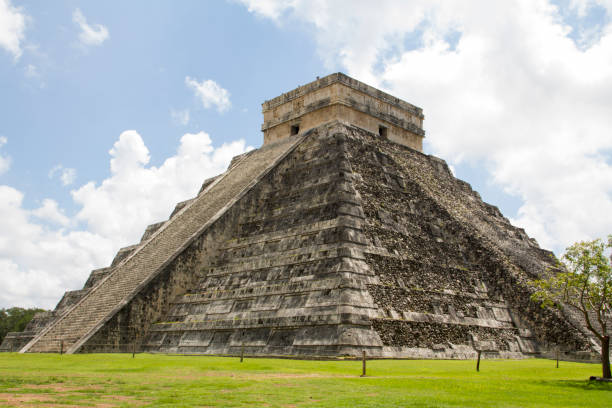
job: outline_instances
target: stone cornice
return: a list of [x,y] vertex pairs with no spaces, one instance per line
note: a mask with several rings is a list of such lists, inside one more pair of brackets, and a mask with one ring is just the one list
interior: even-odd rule
[[343,100],[341,99],[331,100],[331,98],[325,98],[302,108],[291,112],[277,119],[267,121],[262,124],[261,130],[264,131],[283,123],[300,117],[308,113],[333,105],[343,105],[372,116],[423,137],[425,136],[425,131],[421,128],[411,122],[405,120],[392,115],[371,110],[369,106],[365,104],[361,104],[356,101],[351,99]]
[[423,114],[422,109],[418,107],[377,89],[342,73],[338,72],[321,78],[267,101],[262,104],[262,111],[265,112],[283,104],[289,102],[306,94],[336,83],[341,83],[353,89],[403,110],[407,111],[423,120]]

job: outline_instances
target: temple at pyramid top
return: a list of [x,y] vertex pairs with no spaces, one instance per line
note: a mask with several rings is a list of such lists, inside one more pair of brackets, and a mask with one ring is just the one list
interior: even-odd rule
[[296,135],[325,123],[337,120],[362,128],[389,140],[422,152],[422,143],[425,133],[422,127],[424,118],[422,109],[391,95],[341,73],[334,73],[297,88],[265,102],[262,104],[264,145],[282,139]]

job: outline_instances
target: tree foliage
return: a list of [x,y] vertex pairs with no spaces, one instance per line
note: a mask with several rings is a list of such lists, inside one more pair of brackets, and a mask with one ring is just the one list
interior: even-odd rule
[[612,323],[612,266],[608,257],[606,251],[612,248],[612,234],[607,241],[599,239],[591,241],[578,242],[567,248],[559,266],[555,271],[550,271],[549,278],[533,281],[536,290],[531,298],[541,301],[543,307],[566,307],[578,311],[588,329],[599,341],[602,347],[602,366],[604,378],[611,378],[609,356],[610,334],[610,327]]
[[0,309],[0,343],[2,341],[8,332],[19,332],[24,330],[27,325],[36,313],[44,311],[43,309],[34,308],[26,309],[16,307],[5,309]]

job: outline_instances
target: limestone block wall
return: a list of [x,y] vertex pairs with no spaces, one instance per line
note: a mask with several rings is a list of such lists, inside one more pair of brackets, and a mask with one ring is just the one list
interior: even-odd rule
[[385,128],[385,137],[394,142],[422,151],[423,127],[423,114],[421,109],[345,75],[338,73],[317,80],[264,103],[262,107],[264,121],[262,128],[264,135],[264,144],[292,136],[292,127],[297,126],[304,131],[334,120],[341,120],[369,131],[378,134],[381,126]]
[[[363,216],[351,182],[351,170],[336,139],[324,129],[316,131],[232,208],[208,234],[212,240],[221,242],[216,255],[207,259],[200,268],[201,277],[194,287],[175,299],[164,319],[151,327],[151,334],[143,344],[149,351],[213,354],[237,354],[244,350],[251,355],[323,356],[355,355],[363,349],[380,349],[382,344],[370,324],[369,315],[374,312],[372,300],[364,289],[373,277],[359,249],[365,245],[359,226]],[[231,231],[229,235],[216,230]]]
[[352,128],[349,139],[351,163],[356,174],[356,187],[362,198],[366,221],[364,231],[372,246],[366,250],[366,260],[381,282],[367,288],[381,311],[374,321],[375,328],[390,353],[407,356],[456,357],[468,354],[477,348],[494,351],[501,356],[523,355],[541,351],[549,344],[564,344],[568,349],[583,350],[589,347],[577,327],[561,314],[543,309],[529,299],[530,291],[527,280],[538,275],[553,262],[548,251],[543,251],[519,229],[512,227],[496,208],[484,203],[465,183],[455,179],[441,160],[384,141],[357,128]]

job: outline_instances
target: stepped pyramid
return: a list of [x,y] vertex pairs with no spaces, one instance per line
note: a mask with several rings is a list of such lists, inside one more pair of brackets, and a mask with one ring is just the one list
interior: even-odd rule
[[496,207],[483,202],[467,183],[455,178],[443,160],[422,153],[423,110],[338,72],[317,80],[264,103],[263,147],[234,158],[226,173],[205,181],[197,197],[179,204],[168,220],[148,227],[140,243],[120,250],[110,267],[94,270],[82,290],[67,293],[53,313],[39,316],[23,334],[11,333],[1,347],[24,352],[126,352],[136,348],[152,352],[208,354],[240,354],[271,356],[334,357],[360,355],[363,349],[372,357],[405,358],[472,358],[478,349],[496,357],[516,358],[543,353],[554,345],[569,350],[586,352],[592,348],[579,321],[563,312],[543,309],[531,301],[528,282],[555,264],[552,253],[542,249],[523,230],[512,226]]

